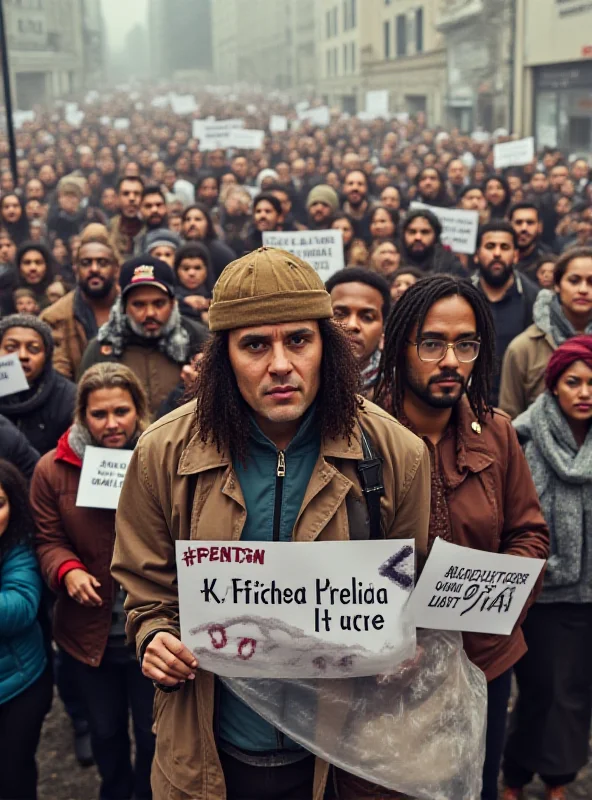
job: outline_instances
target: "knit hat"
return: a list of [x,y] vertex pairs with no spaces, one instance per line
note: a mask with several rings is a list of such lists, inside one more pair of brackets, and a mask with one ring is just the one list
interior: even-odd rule
[[306,203],[307,209],[317,202],[322,203],[330,208],[333,213],[337,212],[339,205],[339,198],[335,190],[330,186],[326,184],[321,184],[312,188],[308,195]]
[[174,276],[173,271],[169,265],[160,259],[146,255],[133,258],[124,263],[121,270],[119,281],[123,298],[131,290],[141,285],[153,286],[167,293],[170,297],[174,297]]
[[44,343],[46,358],[46,362],[51,362],[54,346],[51,328],[37,317],[30,314],[21,314],[17,313],[5,317],[0,320],[0,342],[6,331],[11,328],[18,327],[31,329],[37,332],[41,337]]
[[213,289],[213,298],[209,311],[209,327],[211,331],[229,330],[259,325],[291,322],[310,319],[327,319],[333,316],[330,296],[325,289],[322,279],[310,265],[287,251],[269,247],[262,247],[229,264],[223,271]]
[[182,238],[175,232],[165,228],[159,228],[150,231],[146,234],[145,243],[145,250],[148,254],[153,249],[160,246],[166,246],[173,247],[175,250],[182,245]]
[[584,361],[588,366],[592,368],[592,335],[579,335],[566,340],[554,351],[548,363],[545,375],[545,380],[548,391],[553,392],[562,374],[576,361]]
[[67,193],[76,195],[78,199],[82,199],[84,195],[85,183],[86,183],[85,179],[74,175],[68,175],[62,178],[61,178],[57,185],[57,189],[58,193]]

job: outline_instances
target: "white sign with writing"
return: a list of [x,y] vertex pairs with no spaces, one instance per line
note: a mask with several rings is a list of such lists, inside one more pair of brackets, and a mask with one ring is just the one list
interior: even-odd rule
[[430,210],[439,219],[442,226],[441,242],[456,253],[463,253],[471,255],[475,253],[477,236],[479,225],[479,215],[477,211],[460,209],[442,208],[414,201],[410,205],[411,209],[422,208]]
[[456,545],[437,538],[411,598],[410,607],[417,627],[494,634],[509,635],[513,630],[545,563],[544,560],[488,552]]
[[230,133],[226,146],[243,150],[257,150],[262,148],[265,136],[265,131],[256,129],[233,129]]
[[327,127],[330,123],[331,116],[329,107],[327,105],[313,108],[298,112],[298,116],[301,121],[309,121],[312,125],[320,127]]
[[494,146],[494,168],[500,169],[512,166],[519,166],[531,163],[535,154],[535,150],[534,137],[527,137],[522,139],[503,143],[496,143]]
[[373,675],[391,671],[394,666],[414,653],[415,633],[404,608],[414,583],[414,540],[395,540],[298,543],[182,540],[176,542],[177,571],[182,642],[194,653],[202,668],[227,677],[322,678]]
[[17,393],[23,391],[28,390],[29,386],[21,364],[17,355],[13,354],[0,357],[0,397]]
[[184,115],[191,114],[198,110],[198,106],[193,95],[189,94],[179,95],[171,93],[170,98],[170,103],[173,113],[180,115]]
[[204,120],[193,120],[192,127],[192,133],[193,137],[199,139],[199,148],[203,151],[230,147],[229,142],[231,134],[235,130],[244,128],[244,120],[240,119],[219,120],[211,119]]
[[288,120],[286,116],[278,115],[271,115],[270,119],[269,128],[271,133],[277,133],[286,132],[288,129]]
[[87,446],[85,450],[76,503],[77,506],[95,508],[116,509],[125,476],[133,451],[120,449]]
[[389,112],[389,91],[387,90],[366,91],[366,112],[372,118],[381,118],[388,119],[390,115]]
[[113,120],[113,128],[116,130],[127,130],[130,126],[130,120],[127,118],[117,118]]
[[275,232],[269,231],[263,232],[262,239],[263,246],[277,247],[292,253],[305,261],[315,268],[325,283],[334,273],[345,268],[342,230],[327,230],[292,232]]

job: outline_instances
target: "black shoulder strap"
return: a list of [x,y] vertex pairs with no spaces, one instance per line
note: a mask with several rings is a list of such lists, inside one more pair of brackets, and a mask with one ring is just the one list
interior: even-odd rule
[[385,491],[383,482],[382,457],[375,451],[370,438],[360,423],[361,440],[364,458],[357,462],[357,469],[363,494],[367,505],[370,527],[370,539],[383,539],[381,524],[381,513],[380,500],[384,495]]

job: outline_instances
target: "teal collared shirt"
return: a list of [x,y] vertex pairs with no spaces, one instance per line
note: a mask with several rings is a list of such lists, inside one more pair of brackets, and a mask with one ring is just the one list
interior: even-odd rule
[[[246,541],[272,541],[278,477],[278,450],[252,419],[247,463],[233,465],[244,497],[247,515],[241,538]],[[306,414],[295,437],[284,452],[285,474],[281,481],[281,505],[279,509],[278,541],[289,542],[313,471],[319,455],[321,442],[320,429],[314,406]],[[230,692],[222,685],[220,697],[218,721],[220,738],[238,748],[251,751],[271,751],[281,749],[299,749],[299,745],[282,735],[272,726]]]

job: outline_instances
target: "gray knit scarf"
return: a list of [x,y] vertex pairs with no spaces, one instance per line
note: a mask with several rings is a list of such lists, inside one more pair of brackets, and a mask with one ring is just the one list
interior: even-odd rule
[[555,398],[546,390],[530,407],[513,422],[521,441],[525,444],[524,450],[540,501],[542,510],[551,533],[551,551],[544,582],[550,586],[570,586],[578,583],[581,577],[584,554],[586,531],[592,523],[592,427],[582,446],[578,448],[572,432]]
[[[88,429],[83,425],[79,423],[74,423],[71,427],[68,433],[68,443],[73,452],[83,461],[85,450],[87,446],[100,447],[101,445],[93,439]],[[133,435],[131,439],[127,441],[122,449],[135,449],[140,434],[136,431]]]
[[[190,352],[190,338],[188,333],[182,325],[182,319],[176,302],[173,310],[158,339],[153,340],[158,349],[173,361],[180,364],[186,363]],[[99,342],[107,342],[112,346],[114,355],[120,357],[130,339],[138,336],[131,329],[123,306],[121,297],[118,297],[111,309],[109,320],[100,327],[97,337]]]
[[[538,327],[546,333],[550,334],[557,346],[561,344],[568,339],[578,334],[575,329],[565,316],[558,295],[550,290],[541,290],[538,295],[533,308],[533,318]],[[583,333],[590,335],[592,333],[592,321]]]

